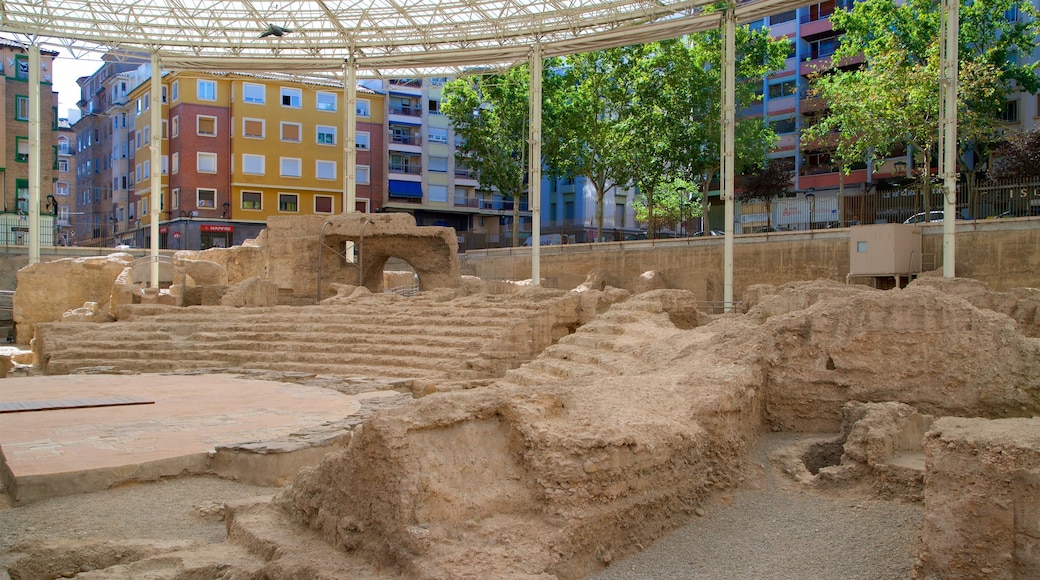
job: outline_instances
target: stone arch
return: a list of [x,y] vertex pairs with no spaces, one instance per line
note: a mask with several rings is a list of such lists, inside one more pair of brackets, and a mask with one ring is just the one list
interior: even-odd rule
[[[383,288],[383,269],[389,258],[398,258],[408,263],[419,277],[420,290],[458,287],[461,283],[457,236],[453,228],[417,226],[411,214],[401,213],[353,214],[326,216],[275,217],[267,220],[272,281],[284,288],[292,288],[294,293],[315,295],[320,276],[321,295],[328,296],[330,282],[360,284],[374,292],[381,292]],[[360,279],[358,264],[345,260],[341,254],[347,241],[356,244],[360,261]],[[321,252],[319,277],[319,247]]]

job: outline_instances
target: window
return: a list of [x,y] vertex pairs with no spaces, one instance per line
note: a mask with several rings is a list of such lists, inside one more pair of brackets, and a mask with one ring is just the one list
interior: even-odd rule
[[171,170],[172,174],[179,174],[179,152],[173,152],[171,159]]
[[314,199],[314,213],[323,214],[329,214],[333,213],[334,200],[332,196],[316,195]]
[[167,120],[161,120],[161,135],[163,139],[168,139],[169,135],[169,124]]
[[197,134],[201,136],[216,136],[217,132],[217,121],[216,117],[200,115],[197,118]]
[[138,131],[140,132],[135,132],[134,137],[135,150],[136,149],[138,149],[142,147],[142,132]]
[[197,99],[207,101],[216,101],[216,85],[215,81],[198,79],[197,84]]
[[797,10],[790,10],[779,14],[773,15],[769,17],[769,22],[771,26],[774,25],[795,20],[797,16]]
[[150,145],[151,136],[150,131],[150,125],[143,126],[142,139],[142,146],[146,146]]
[[297,158],[288,158],[282,157],[280,160],[280,175],[284,177],[301,177],[301,159]]
[[284,107],[297,108],[301,108],[302,104],[302,90],[283,87],[280,89],[281,99],[281,105]]
[[161,175],[167,175],[169,171],[169,156],[163,155],[161,158]]
[[774,132],[778,134],[794,133],[796,126],[795,119],[791,117],[783,119],[778,119],[770,121],[770,125]]
[[70,154],[70,150],[69,139],[63,135],[58,138],[58,143],[59,153],[67,155]]
[[789,80],[778,83],[769,84],[769,98],[778,98],[796,94],[797,90],[797,84],[795,80]]
[[809,6],[809,20],[810,22],[829,17],[835,11],[835,0],[830,0]]
[[440,105],[440,101],[436,99],[428,99],[428,109],[431,114],[440,114],[439,105]]
[[171,120],[171,136],[174,138],[179,137],[179,115],[174,115]]
[[29,67],[27,55],[15,55],[15,78],[19,80],[28,80],[29,74]]
[[178,209],[179,205],[180,189],[178,188],[173,188],[171,196],[171,209]]
[[336,127],[318,125],[316,129],[316,138],[318,144],[329,145],[336,145]]
[[262,210],[262,194],[259,192],[254,192],[242,191],[242,197],[241,208],[249,210]]
[[358,131],[355,136],[355,145],[358,150],[370,150],[370,134],[367,132],[362,132]]
[[301,142],[302,126],[298,123],[281,122],[281,140],[291,142]]
[[242,173],[249,175],[264,175],[265,171],[265,155],[247,154],[242,154]]
[[278,210],[284,212],[296,212],[298,207],[298,195],[296,194],[279,193],[278,198]]
[[324,180],[336,180],[337,166],[336,161],[316,160],[316,178]]
[[179,100],[179,81],[174,81],[171,86],[171,93],[172,101],[176,101]]
[[360,117],[370,117],[370,102],[366,99],[358,99],[356,102],[356,115]]
[[70,186],[68,182],[62,182],[60,181],[55,183],[55,196],[70,196]]
[[15,138],[16,142],[16,160],[20,162],[27,162],[29,158],[29,144],[28,137],[18,136]]
[[448,158],[441,156],[429,156],[429,171],[434,172],[447,172],[448,166]]
[[197,189],[197,207],[202,208],[216,208],[216,190],[212,189]]
[[143,114],[144,108],[143,103],[141,98],[137,98],[135,102],[135,116],[139,116]]
[[440,185],[433,184],[429,185],[428,198],[430,202],[448,202],[448,187],[445,185]]
[[16,120],[27,121],[29,117],[29,105],[28,96],[15,96],[15,116]]
[[202,173],[208,173],[215,174],[217,171],[217,153],[197,152],[197,172]]
[[243,100],[245,103],[260,104],[264,104],[266,100],[265,86],[263,85],[248,83],[243,83]]
[[142,165],[143,169],[143,179],[150,179],[151,175],[150,170],[151,170],[150,165],[150,160],[145,160]]
[[356,165],[356,183],[360,185],[366,185],[370,183],[370,170],[369,166],[365,165]]
[[168,89],[166,86],[162,86],[161,93],[161,101],[164,105],[168,103]]
[[835,52],[838,44],[837,36],[833,36],[831,37],[823,38],[809,43],[810,51],[809,59],[815,59],[831,56]]
[[448,143],[448,128],[439,128],[431,127],[429,130],[428,137],[430,142],[441,143]]
[[265,134],[265,120],[261,119],[255,119],[245,118],[243,121],[243,136],[247,138],[263,138]]
[[143,180],[143,177],[142,168],[141,164],[136,164],[135,169],[136,181],[139,182]]
[[337,96],[335,93],[318,91],[316,95],[316,110],[333,112],[337,110]]
[[1010,100],[1005,102],[1001,116],[1002,121],[1009,123],[1014,123],[1019,121],[1019,113],[1018,100]]
[[69,172],[69,161],[66,159],[58,159],[58,168],[59,172]]
[[141,99],[143,107],[143,111],[150,111],[150,92],[146,92]]

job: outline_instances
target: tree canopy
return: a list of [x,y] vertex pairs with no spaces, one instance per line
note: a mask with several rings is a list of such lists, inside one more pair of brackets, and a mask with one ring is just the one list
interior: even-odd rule
[[[928,187],[927,173],[935,154],[939,125],[939,33],[941,16],[938,3],[928,0],[908,0],[898,5],[890,0],[868,0],[857,3],[851,11],[837,10],[831,18],[835,29],[845,31],[831,63],[813,77],[811,95],[826,101],[827,111],[803,135],[803,144],[814,142],[833,149],[835,157],[845,162],[881,160],[905,144],[911,145],[920,167],[924,170],[926,192]],[[1000,114],[1007,94],[1014,90],[1036,91],[1040,83],[1035,73],[1036,63],[1020,65],[1014,55],[1032,52],[1040,29],[1033,18],[1006,19],[1007,14],[1035,15],[1032,6],[1024,0],[977,0],[960,6],[960,28],[958,100],[959,144],[963,152],[1000,138]]]
[[528,89],[530,76],[528,66],[521,66],[500,74],[481,76],[461,77],[445,84],[441,110],[450,120],[456,134],[462,138],[456,153],[457,162],[469,169],[474,170],[481,187],[488,190],[497,190],[503,197],[513,200],[512,246],[519,245],[519,216],[520,202],[526,192],[526,181],[529,167],[528,150]]

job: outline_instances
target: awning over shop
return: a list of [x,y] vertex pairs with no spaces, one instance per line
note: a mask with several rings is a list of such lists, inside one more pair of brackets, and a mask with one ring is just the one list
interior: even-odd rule
[[422,192],[421,183],[408,181],[394,180],[389,180],[389,195],[393,197],[400,197],[422,199]]

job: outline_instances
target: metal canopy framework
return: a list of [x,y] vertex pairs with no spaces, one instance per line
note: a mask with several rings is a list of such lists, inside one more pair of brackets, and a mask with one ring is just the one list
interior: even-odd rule
[[[35,88],[29,102],[39,102],[39,68],[33,62],[41,46],[58,45],[73,53],[99,50],[139,61],[147,54],[155,71],[161,68],[218,71],[327,73],[344,79],[345,102],[353,104],[356,78],[458,75],[528,63],[538,71],[544,58],[666,39],[725,26],[726,72],[723,90],[727,101],[721,122],[727,129],[722,152],[724,159],[733,159],[733,84],[734,24],[810,4],[814,0],[735,0],[731,5],[715,0],[553,0],[545,2],[518,0],[323,0],[274,2],[243,0],[26,0],[0,2],[0,32],[22,36],[30,46],[30,84]],[[944,139],[942,158],[956,141],[956,84],[957,0],[943,0],[946,43],[944,63]],[[733,165],[725,162],[721,177],[726,208],[724,301],[733,302],[732,235]],[[158,287],[158,232],[160,175],[153,172],[151,205],[152,287]],[[953,276],[954,250],[953,204],[947,200],[944,233],[944,276]],[[345,209],[354,210],[354,139],[345,144]],[[159,126],[159,75],[152,74],[152,126]],[[30,206],[39,212],[39,167],[30,175]],[[152,130],[152,166],[159,166],[160,131]],[[541,124],[532,122],[530,141],[533,152],[540,148]],[[539,284],[538,236],[534,237],[532,281]],[[540,199],[540,182],[532,169],[530,200]],[[355,123],[353,106],[346,107],[344,120],[349,132]],[[31,157],[39,159],[39,135],[30,138]],[[947,171],[947,196],[953,195],[953,171]],[[39,247],[30,248],[30,264],[39,260]],[[532,121],[538,99],[532,82]],[[534,224],[540,219],[535,201],[532,218]],[[30,240],[39,235],[31,229]]]
[[[167,69],[259,71],[301,71],[338,73],[352,57],[361,77],[429,76],[433,74],[456,74],[482,67],[511,67],[526,61],[533,45],[539,45],[544,58],[675,37],[720,26],[720,15],[713,0],[555,0],[543,3],[520,0],[449,0],[433,1],[399,0],[228,1],[222,0],[24,0],[0,2],[0,30],[24,36],[30,44],[60,45],[72,52],[100,49],[135,55],[157,55]],[[809,3],[805,0],[745,0],[735,7],[737,20],[746,21]]]

